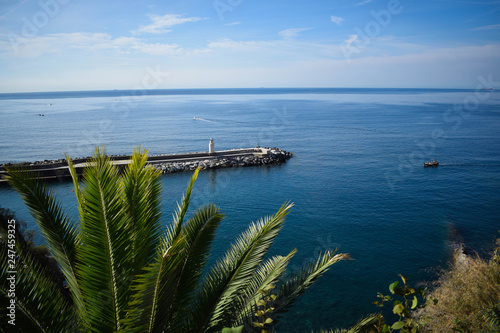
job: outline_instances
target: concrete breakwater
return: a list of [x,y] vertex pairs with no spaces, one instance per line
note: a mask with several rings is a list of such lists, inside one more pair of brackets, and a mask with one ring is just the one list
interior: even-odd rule
[[[147,163],[153,165],[164,173],[170,173],[188,171],[192,171],[199,167],[203,170],[210,169],[249,166],[280,164],[291,158],[293,154],[278,148],[262,148],[235,149],[221,151],[189,153],[183,154],[153,155],[148,157]],[[49,160],[34,162],[28,162],[20,163],[16,165],[22,168],[33,172],[41,179],[61,179],[70,177],[69,169],[65,159],[58,160]],[[122,169],[129,164],[131,155],[110,155],[109,157],[113,164]],[[90,158],[80,158],[72,160],[78,175],[81,175]],[[5,166],[15,166],[11,164],[0,165],[0,182],[4,181],[2,176],[6,174]]]

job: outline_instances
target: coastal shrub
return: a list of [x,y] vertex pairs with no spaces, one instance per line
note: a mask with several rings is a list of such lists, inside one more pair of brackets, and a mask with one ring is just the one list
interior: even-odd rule
[[[366,332],[381,333],[395,332],[410,333],[415,333],[419,331],[419,324],[414,313],[416,309],[425,307],[423,300],[426,291],[420,288],[414,289],[408,282],[408,278],[400,274],[399,276],[402,282],[402,286],[398,280],[389,285],[389,290],[392,295],[385,295],[379,292],[377,295],[378,301],[371,302],[380,309],[380,313],[376,316],[376,320],[374,326],[366,328]],[[387,303],[389,303],[393,314],[398,318],[391,323],[384,315],[383,311]]]
[[[284,224],[292,205],[286,203],[273,215],[250,224],[229,247],[225,254],[207,268],[207,263],[216,231],[224,216],[215,205],[207,204],[194,211],[189,218],[187,213],[194,184],[200,170],[195,171],[173,216],[173,221],[165,226],[161,219],[160,199],[161,193],[160,172],[147,165],[147,152],[136,149],[123,173],[108,159],[103,149],[96,148],[94,156],[84,170],[82,183],[78,179],[70,158],[67,158],[74,185],[80,221],[75,222],[65,213],[53,193],[33,174],[13,168],[8,168],[7,182],[20,193],[45,239],[48,256],[57,262],[57,269],[63,277],[63,288],[47,268],[47,264],[25,246],[20,232],[11,237],[8,227],[1,228],[0,251],[2,258],[13,258],[10,262],[2,260],[0,271],[0,306],[4,312],[9,304],[15,304],[13,324],[2,321],[1,331],[17,332],[220,332],[224,329],[233,332],[254,330],[254,323],[262,323],[261,329],[272,329],[272,323],[332,265],[349,256],[328,250],[295,274],[286,274],[286,268],[297,250],[293,249],[287,255],[267,257],[267,253]],[[7,279],[13,276],[15,280],[15,299],[10,294],[11,283]],[[265,316],[255,315],[260,314],[263,296],[265,299]]]
[[423,332],[500,332],[500,240],[496,240],[497,246],[489,259],[483,259],[477,255],[473,256],[467,256],[464,260],[456,262],[450,269],[442,271],[441,276],[435,284],[435,288],[427,297],[428,306],[421,310],[419,314],[420,320],[424,327]]

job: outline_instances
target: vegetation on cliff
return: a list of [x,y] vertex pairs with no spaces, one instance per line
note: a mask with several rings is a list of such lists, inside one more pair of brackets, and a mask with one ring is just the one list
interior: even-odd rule
[[427,296],[427,306],[417,313],[424,332],[483,332],[487,333],[500,332],[500,239],[497,239],[495,248],[488,258],[484,259],[477,255],[459,256],[460,260],[455,260],[451,268],[442,271],[439,279],[435,282],[433,290]]
[[[476,254],[472,256],[466,254],[463,247],[455,251],[451,267],[441,270],[439,277],[436,281],[426,288],[414,288],[409,285],[407,278],[401,275],[402,285],[399,280],[389,285],[390,294],[377,293],[378,300],[372,303],[381,309],[379,313],[367,318],[376,320],[366,321],[353,332],[365,332],[376,333],[385,332],[420,333],[474,332],[493,333],[500,332],[500,239],[496,239],[496,246],[489,257],[485,259]],[[387,307],[391,309],[395,319],[382,310]]]

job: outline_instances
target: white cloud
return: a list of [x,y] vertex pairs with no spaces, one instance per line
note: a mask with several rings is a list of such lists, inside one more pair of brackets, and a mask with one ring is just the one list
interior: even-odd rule
[[336,24],[339,25],[344,21],[344,18],[336,16],[331,16],[331,21]]
[[[53,39],[53,44],[59,47],[69,47],[86,49],[97,50],[109,49],[110,48],[116,49],[119,45],[115,44],[116,40],[120,44],[129,43],[136,38],[133,38],[124,40],[123,38],[113,40],[113,39],[109,34],[103,33],[89,33],[80,32],[76,33],[60,33],[48,35],[46,36]],[[45,37],[39,37],[43,39]]]
[[358,6],[362,6],[369,3],[373,1],[374,0],[365,0],[363,1],[355,4]]
[[287,32],[281,35],[285,38],[270,40],[256,40],[252,41],[236,40],[225,38],[210,41],[207,46],[207,50],[218,51],[223,52],[222,49],[238,52],[246,52],[243,58],[251,58],[248,52],[253,51],[257,52],[256,55],[267,57],[269,59],[282,59],[282,57],[286,55],[287,59],[311,57],[313,53],[315,57],[317,54],[331,56],[331,51],[334,50],[336,45],[328,44],[323,44],[306,41],[297,41],[293,38],[294,34]]
[[246,51],[251,50],[255,50],[259,49],[263,47],[267,47],[271,46],[274,42],[258,41],[235,41],[227,38],[223,38],[209,43],[208,46],[209,49],[213,49],[220,48],[225,49],[244,50]]
[[347,47],[350,47],[354,41],[355,42],[358,38],[358,35],[356,34],[349,36],[349,39],[345,40],[345,42],[347,45]]
[[300,32],[306,31],[311,29],[313,28],[291,28],[279,32],[279,36],[280,35],[285,39],[292,39],[296,37]]
[[132,48],[142,53],[153,55],[171,55],[183,53],[183,49],[178,46],[180,45],[174,44],[167,44],[159,43],[149,44],[140,42],[142,43],[132,46]]
[[47,37],[27,38],[13,34],[0,34],[0,56],[11,59],[19,57],[20,58],[35,58],[46,53],[56,53],[60,51],[59,47],[54,42],[58,39],[51,37]]
[[241,24],[241,22],[233,22],[225,24],[227,26],[232,26]]
[[500,29],[500,24],[493,24],[495,25],[491,25],[479,27],[474,29],[475,30],[493,30]]
[[172,55],[186,52],[179,45],[171,43],[147,43],[138,38],[132,37],[122,37],[114,38],[110,35],[105,33],[88,33],[81,32],[77,33],[64,33],[52,34],[45,36],[38,36],[28,39],[19,40],[15,49],[10,42],[0,42],[0,54],[9,56],[13,55],[26,58],[38,57],[46,54],[50,54],[66,52],[72,49],[81,49],[93,52],[102,51],[114,51],[120,53],[141,53],[151,55]]
[[194,22],[207,19],[208,18],[192,17],[182,17],[182,15],[176,14],[167,14],[162,16],[154,15],[149,15],[152,22],[151,24],[145,26],[141,26],[138,30],[132,31],[133,34],[146,33],[157,34],[161,34],[166,33],[172,31],[171,29],[165,29],[171,27],[175,25],[183,24],[189,22]]

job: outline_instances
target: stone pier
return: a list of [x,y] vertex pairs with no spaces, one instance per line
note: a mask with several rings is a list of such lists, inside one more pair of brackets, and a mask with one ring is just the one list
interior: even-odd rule
[[[154,165],[164,173],[170,173],[188,171],[192,171],[199,167],[203,170],[210,169],[248,166],[269,165],[274,165],[286,162],[293,154],[278,148],[249,148],[218,151],[212,150],[213,145],[208,152],[200,152],[180,154],[157,155],[149,156],[147,163]],[[62,179],[70,177],[69,169],[65,159],[58,160],[48,160],[36,162],[25,162],[16,165],[33,172],[41,179]],[[111,162],[123,169],[129,163],[131,156],[127,155],[118,156],[110,155]],[[82,175],[83,169],[91,158],[81,158],[72,160],[78,175]],[[6,172],[2,165],[0,165],[0,182],[4,182],[3,177]],[[11,163],[4,166],[14,166]]]

